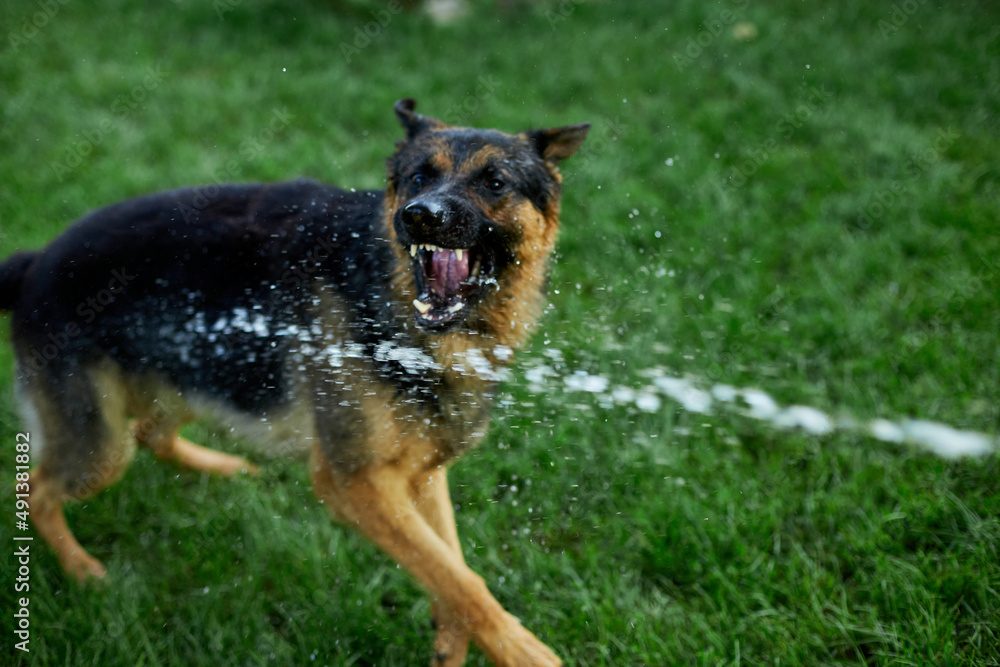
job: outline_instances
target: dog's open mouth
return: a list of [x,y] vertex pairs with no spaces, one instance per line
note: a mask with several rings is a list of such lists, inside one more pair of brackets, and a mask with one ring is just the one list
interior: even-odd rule
[[487,286],[495,282],[494,274],[495,266],[490,256],[477,246],[463,249],[448,249],[429,244],[409,245],[409,252],[413,259],[418,297],[413,302],[418,323],[427,329],[440,330],[463,318],[469,309],[479,298]]

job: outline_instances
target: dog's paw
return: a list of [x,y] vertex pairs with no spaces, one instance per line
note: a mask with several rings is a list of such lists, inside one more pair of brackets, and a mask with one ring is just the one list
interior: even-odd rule
[[433,667],[457,667],[464,664],[467,655],[470,636],[465,627],[453,618],[442,618],[435,622],[436,634],[434,645],[434,658],[431,663]]
[[81,584],[88,584],[101,583],[104,579],[107,573],[106,569],[101,562],[81,550],[69,555],[64,559],[62,564],[66,573],[73,577]]
[[479,644],[495,664],[501,667],[561,667],[563,663],[550,648],[522,626],[516,618],[508,614],[508,622],[501,633],[490,639]]

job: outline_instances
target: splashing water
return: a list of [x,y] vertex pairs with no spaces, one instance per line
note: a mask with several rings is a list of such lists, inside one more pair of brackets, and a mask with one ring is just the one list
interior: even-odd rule
[[522,372],[532,393],[541,393],[556,389],[594,394],[606,405],[631,405],[644,412],[658,412],[662,404],[660,396],[666,397],[689,412],[706,415],[719,411],[730,411],[768,424],[780,430],[800,430],[820,437],[836,431],[853,432],[885,442],[916,445],[946,459],[954,459],[966,456],[986,456],[1000,450],[1000,444],[995,437],[983,433],[957,429],[945,424],[920,419],[890,420],[882,418],[869,421],[862,421],[850,416],[833,417],[814,407],[802,405],[781,406],[769,394],[758,388],[741,388],[694,378],[676,377],[659,368],[651,368],[642,372],[651,382],[639,389],[624,385],[613,385],[609,378],[582,370],[566,369],[559,349],[549,348],[544,353],[553,363],[540,360],[527,363]]
[[[781,430],[799,430],[820,436],[837,431],[858,433],[884,442],[913,444],[948,459],[970,456],[986,456],[1000,449],[997,438],[983,433],[956,429],[945,424],[919,419],[862,421],[850,416],[833,417],[814,407],[802,405],[782,406],[763,390],[751,387],[741,388],[691,377],[677,377],[656,366],[638,373],[649,381],[641,388],[614,383],[606,376],[568,367],[561,350],[547,346],[543,352],[545,358],[526,362],[520,369],[531,393],[541,394],[555,391],[592,394],[603,407],[632,406],[643,412],[654,413],[661,409],[663,396],[692,414],[710,415],[718,411],[729,411],[770,425]],[[345,358],[365,356],[364,346],[357,343],[342,343],[326,340],[319,328],[306,328],[271,320],[261,313],[238,308],[210,322],[205,314],[192,310],[192,319],[176,330],[169,325],[160,333],[174,342],[183,361],[192,337],[205,334],[210,339],[239,332],[260,337],[293,337],[301,344],[299,353],[319,356],[333,368],[341,367]],[[407,373],[417,374],[437,366],[434,360],[422,350],[386,341],[376,347],[375,356],[378,361],[397,361]],[[491,381],[503,381],[511,376],[504,368],[493,368],[481,350],[468,350],[456,371],[476,375]],[[509,347],[499,346],[491,352],[501,361],[513,355]]]

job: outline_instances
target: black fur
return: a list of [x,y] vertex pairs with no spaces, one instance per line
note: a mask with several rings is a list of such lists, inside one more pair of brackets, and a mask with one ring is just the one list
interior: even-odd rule
[[19,252],[0,264],[0,311],[10,311],[15,309],[19,301],[21,289],[27,273],[37,254],[33,252]]
[[[28,371],[64,369],[109,355],[130,373],[156,372],[180,389],[204,392],[241,410],[260,414],[288,399],[287,363],[294,337],[288,331],[309,327],[308,305],[313,293],[304,283],[318,281],[333,287],[353,309],[350,320],[359,323],[356,340],[372,352],[380,340],[398,340],[404,333],[392,312],[388,280],[394,260],[387,242],[379,238],[384,194],[379,191],[349,192],[308,180],[268,185],[234,185],[176,190],[129,200],[87,214],[34,258],[31,280],[19,285],[23,259],[7,261],[6,301],[21,303],[14,316],[15,339],[45,342],[28,352]],[[388,363],[385,373],[403,382],[409,375]],[[246,312],[246,319],[233,325],[239,312]]]

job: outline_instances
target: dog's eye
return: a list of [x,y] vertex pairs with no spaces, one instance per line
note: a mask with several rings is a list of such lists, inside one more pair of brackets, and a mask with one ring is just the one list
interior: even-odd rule
[[504,181],[498,178],[491,178],[486,181],[486,186],[490,191],[495,192],[499,192],[503,190],[506,185]]
[[418,172],[411,176],[411,181],[414,186],[418,187],[422,187],[427,184],[428,179],[426,175],[420,172]]

